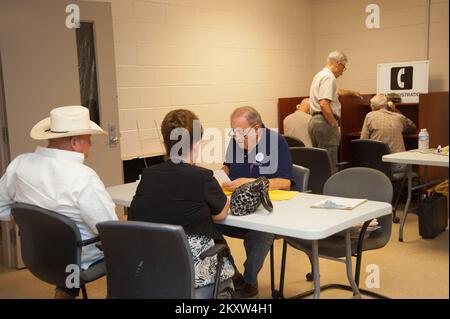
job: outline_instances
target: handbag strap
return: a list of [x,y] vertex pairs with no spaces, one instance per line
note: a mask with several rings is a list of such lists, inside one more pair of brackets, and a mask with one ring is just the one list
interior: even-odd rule
[[261,193],[261,202],[264,208],[270,212],[274,211],[273,210],[273,205],[268,193],[268,190],[263,190]]

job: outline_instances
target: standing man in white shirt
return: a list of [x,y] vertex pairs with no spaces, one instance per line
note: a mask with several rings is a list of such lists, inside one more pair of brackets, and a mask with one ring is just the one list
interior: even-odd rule
[[[30,132],[31,137],[36,140],[48,140],[47,148],[38,146],[34,153],[28,153],[20,155],[11,162],[0,181],[0,220],[11,220],[11,203],[18,202],[35,205],[65,215],[74,221],[80,230],[82,241],[98,236],[98,231],[95,224],[99,222],[118,219],[115,210],[115,205],[106,190],[104,185],[94,170],[83,164],[84,159],[88,156],[91,145],[91,135],[106,134],[100,127],[89,119],[89,110],[82,106],[64,106],[52,110],[49,117],[37,123]],[[95,245],[95,243],[82,248],[81,267],[85,269],[103,259],[103,254]],[[65,287],[57,287],[55,291],[55,298],[75,298],[78,294],[80,289],[69,289]]]
[[336,165],[338,161],[338,150],[340,142],[339,121],[341,114],[341,105],[338,99],[340,95],[348,95],[362,97],[358,92],[347,90],[341,90],[337,88],[336,79],[341,76],[346,69],[347,58],[344,53],[337,51],[333,51],[328,55],[326,66],[314,76],[310,89],[310,104],[312,117],[308,128],[311,138],[313,146],[325,149],[329,152],[332,164],[332,172],[336,172]]

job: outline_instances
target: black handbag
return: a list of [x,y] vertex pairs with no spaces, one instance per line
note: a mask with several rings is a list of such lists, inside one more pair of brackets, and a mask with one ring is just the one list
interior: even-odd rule
[[428,196],[424,195],[420,202],[419,207],[419,233],[422,238],[433,238],[435,237],[445,230],[448,224],[447,203],[446,197],[437,193],[433,192]]
[[244,216],[255,212],[260,205],[262,204],[264,208],[270,212],[274,209],[268,193],[269,187],[269,180],[265,177],[260,177],[254,181],[244,184],[238,187],[234,191],[231,196],[231,214],[238,216]]

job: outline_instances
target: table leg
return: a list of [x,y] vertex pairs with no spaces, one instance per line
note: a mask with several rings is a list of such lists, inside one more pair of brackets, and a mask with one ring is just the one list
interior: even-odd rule
[[360,299],[361,295],[358,286],[355,281],[353,275],[352,264],[352,260],[351,235],[350,237],[351,230],[347,229],[345,233],[346,249],[346,267],[347,277],[352,289],[354,294],[354,298]]
[[320,282],[319,263],[318,242],[319,241],[315,240],[312,243],[312,264],[313,268],[314,288],[314,299],[319,299],[320,297]]
[[399,241],[402,242],[403,240],[403,231],[407,216],[409,208],[411,202],[412,192],[412,165],[408,165],[408,191],[407,200],[406,204],[404,208],[404,212],[402,218],[400,226],[399,237]]

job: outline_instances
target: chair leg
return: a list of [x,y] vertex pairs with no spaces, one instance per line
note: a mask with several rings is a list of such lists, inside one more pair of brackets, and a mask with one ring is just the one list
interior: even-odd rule
[[217,267],[216,271],[214,288],[213,293],[212,299],[217,299],[218,293],[219,292],[220,278],[222,269],[223,257],[223,251],[222,251],[217,254]]
[[80,288],[81,288],[83,299],[88,299],[88,297],[85,285],[83,283]]
[[[361,294],[374,298],[383,299],[390,299],[386,296],[369,290],[359,288],[360,276],[361,267],[362,261],[362,252],[359,252],[356,256],[355,278],[355,282],[358,287]],[[328,284],[320,287],[321,291],[322,292],[329,289],[337,289],[349,291],[353,292],[352,287],[348,285],[338,284]],[[290,298],[293,299],[301,299],[310,296],[314,294],[314,290],[310,290]]]
[[[338,289],[353,292],[353,291],[352,287],[348,285],[338,284],[328,284],[320,287],[321,292],[331,289]],[[384,295],[376,293],[375,292],[359,288],[360,294],[361,294],[369,296],[373,298],[384,299],[390,299],[390,298]],[[301,299],[305,298],[314,294],[314,290],[310,290],[289,298],[290,299]]]
[[274,244],[272,243],[270,250],[270,280],[272,297],[274,298],[275,292],[274,267]]
[[[355,276],[354,275],[355,282],[359,289],[360,294],[366,295],[372,297],[372,298],[389,299],[389,297],[364,289],[359,288],[361,270],[362,260],[362,252],[363,242],[364,235],[359,240],[358,248],[356,253],[354,256],[356,257]],[[286,262],[287,242],[283,239],[283,245],[281,267],[280,277],[279,296],[284,299],[284,286],[285,268]],[[353,288],[349,285],[337,284],[330,284],[321,286],[321,292],[329,289],[339,289],[353,292]],[[305,292],[289,298],[290,299],[301,299],[314,294],[314,290],[310,290]],[[371,221],[367,221],[363,227],[365,230]],[[312,271],[306,275],[308,276],[313,276]],[[310,260],[310,262],[312,257],[308,256]]]
[[359,287],[360,279],[360,274],[362,259],[362,254],[360,254],[356,256],[355,276],[355,281],[357,286]]
[[282,258],[281,262],[280,277],[279,287],[278,296],[276,297],[283,299],[284,299],[284,287],[285,273],[287,254],[287,242],[283,239]]
[[310,261],[311,268],[311,272],[307,273],[305,277],[308,282],[312,282],[314,280],[313,263],[310,255],[308,255],[308,257]]
[[[361,294],[369,296],[373,298],[388,299],[388,297],[368,290],[359,288],[361,268],[362,263],[363,247],[364,236],[367,229],[371,221],[370,220],[365,222],[362,228],[358,242],[357,250],[354,255],[356,258],[355,274],[354,279],[360,293]],[[284,240],[283,245],[283,250],[281,270],[280,281],[280,295],[283,296],[285,264],[286,260],[286,250],[287,244]],[[354,290],[351,286],[347,285],[339,284],[328,284],[320,287],[320,291],[324,291],[328,289],[340,289],[353,292]],[[313,289],[297,295],[289,299],[299,299],[309,296],[313,295],[315,291]],[[311,256],[308,255],[311,263]],[[312,278],[312,272],[307,275],[311,275]]]
[[399,187],[397,187],[397,192],[395,201],[393,207],[393,222],[395,223],[399,223],[400,219],[400,218],[396,216],[397,206],[398,208],[398,203],[402,193],[403,189],[405,185],[406,178],[406,174],[402,179],[402,180]]
[[357,258],[356,259],[355,274],[354,279],[357,287],[359,288],[360,279],[360,275],[362,260],[363,249],[364,243],[364,239],[367,229],[370,224],[371,220],[369,220],[364,223],[362,228],[358,239],[358,243],[356,252],[357,253],[353,255]]
[[398,186],[397,185],[396,190],[395,199],[392,206],[393,219],[393,223],[398,223],[400,219],[397,217],[396,213],[400,196],[401,196],[401,188],[400,186],[400,190]]

